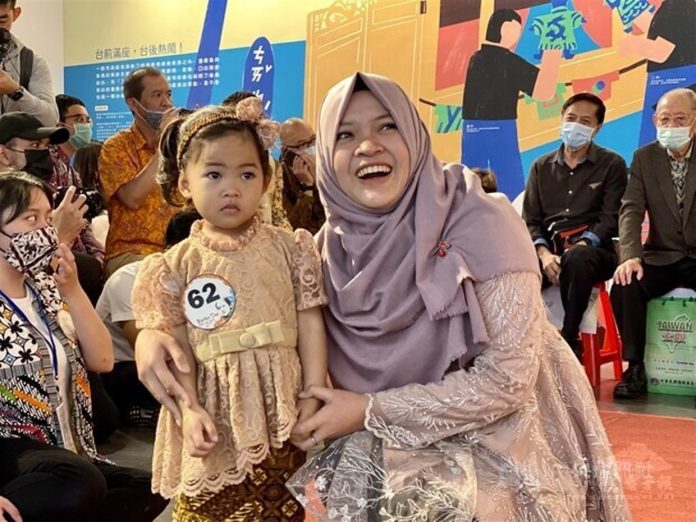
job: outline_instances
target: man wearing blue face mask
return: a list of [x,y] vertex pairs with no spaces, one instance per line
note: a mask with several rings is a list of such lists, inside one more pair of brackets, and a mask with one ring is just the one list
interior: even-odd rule
[[[696,161],[694,150],[694,136],[696,132],[696,92],[681,87],[664,94],[658,102],[653,120],[657,129],[656,141],[636,150],[631,165],[629,182],[621,206],[619,225],[622,264],[616,270],[612,292],[612,301],[623,342],[623,358],[630,364],[614,391],[614,398],[634,400],[647,392],[647,382],[644,364],[647,302],[681,285],[696,290]],[[647,210],[650,221],[649,233],[645,245],[641,244],[641,227]]]
[[63,158],[67,158],[68,162],[72,159],[76,151],[82,148],[91,142],[93,129],[92,120],[83,101],[75,97],[63,94],[60,94],[55,97],[59,113],[59,126],[67,128],[70,133],[70,137],[68,141],[60,145],[61,155]]
[[178,116],[178,110],[172,107],[171,89],[166,79],[159,70],[149,67],[141,67],[129,73],[124,80],[124,98],[134,117],[133,126],[114,135],[104,143],[99,160],[99,175],[108,209],[110,224],[106,244],[106,257],[105,273],[107,277],[120,267],[162,250],[166,225],[176,210],[167,204],[161,196],[155,177],[159,160],[157,149],[161,132],[167,124]]
[[612,239],[617,233],[617,220],[620,203],[627,181],[627,169],[624,160],[615,152],[599,146],[592,141],[604,121],[606,107],[600,98],[590,93],[578,93],[568,99],[562,107],[561,142],[559,149],[536,160],[531,169],[524,196],[523,215],[535,245],[543,273],[544,286],[559,285],[565,314],[561,333],[578,358],[582,361],[582,344],[578,338],[580,325],[594,285],[611,278],[617,263]]

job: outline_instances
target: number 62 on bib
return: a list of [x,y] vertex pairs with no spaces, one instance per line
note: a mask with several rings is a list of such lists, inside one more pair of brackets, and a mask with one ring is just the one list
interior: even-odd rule
[[195,278],[186,286],[183,297],[184,310],[187,321],[194,326],[201,329],[210,330],[217,328],[227,322],[234,312],[236,303],[236,296],[234,290],[228,282],[221,277],[212,275],[203,275]]

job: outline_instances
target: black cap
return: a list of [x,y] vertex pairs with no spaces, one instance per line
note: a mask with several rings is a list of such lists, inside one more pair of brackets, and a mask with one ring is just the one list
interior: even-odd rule
[[67,142],[70,137],[70,133],[68,129],[63,127],[46,127],[35,117],[29,114],[22,112],[9,112],[0,116],[0,144],[5,144],[14,138],[20,138],[30,140],[49,138],[51,144],[59,144]]

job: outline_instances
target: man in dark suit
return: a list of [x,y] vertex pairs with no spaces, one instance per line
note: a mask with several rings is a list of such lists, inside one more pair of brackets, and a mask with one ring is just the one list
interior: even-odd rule
[[[647,382],[644,365],[646,314],[647,302],[679,286],[686,286],[696,290],[696,156],[694,138],[696,131],[696,93],[688,89],[675,89],[662,96],[658,102],[653,120],[657,130],[657,140],[637,150],[634,155],[630,170],[630,176],[620,212],[619,225],[622,264],[616,269],[612,294],[613,306],[623,341],[623,357],[630,365],[614,391],[614,398],[633,399],[647,393]],[[646,243],[641,246],[641,227],[646,210],[650,220],[650,229]]]

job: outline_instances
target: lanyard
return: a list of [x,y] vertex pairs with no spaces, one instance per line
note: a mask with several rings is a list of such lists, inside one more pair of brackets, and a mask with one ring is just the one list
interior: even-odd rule
[[10,306],[16,315],[17,315],[26,323],[31,325],[48,341],[48,345],[52,355],[52,361],[55,374],[57,379],[58,373],[58,364],[56,344],[52,334],[51,327],[45,309],[41,300],[35,290],[31,286],[26,285],[33,298],[33,300],[37,302],[41,319],[46,327],[48,334],[48,338],[46,339],[39,329],[29,320],[24,312],[18,307],[14,301],[10,298],[0,289],[0,294]]

